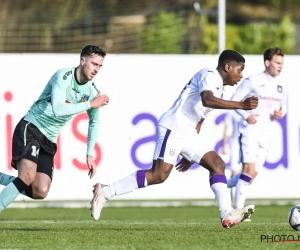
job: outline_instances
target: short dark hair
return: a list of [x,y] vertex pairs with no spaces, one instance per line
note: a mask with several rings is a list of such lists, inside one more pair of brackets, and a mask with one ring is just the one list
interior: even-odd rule
[[285,53],[281,48],[277,47],[273,47],[266,49],[263,55],[264,57],[264,63],[266,60],[271,61],[274,55],[278,55],[283,57],[285,54]]
[[238,52],[234,50],[225,50],[219,55],[218,65],[221,66],[225,65],[227,63],[233,62],[242,63],[240,62],[245,63],[245,58]]
[[89,56],[93,54],[96,54],[104,58],[106,55],[106,51],[103,49],[95,45],[89,45],[91,44],[87,45],[82,48],[80,56],[82,57],[87,56]]

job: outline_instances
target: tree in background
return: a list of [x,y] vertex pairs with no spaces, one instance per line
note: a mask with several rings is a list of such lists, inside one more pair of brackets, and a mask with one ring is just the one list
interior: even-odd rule
[[180,16],[173,12],[161,12],[156,15],[150,17],[148,23],[144,29],[141,34],[142,44],[142,50],[146,53],[153,53],[170,54],[181,53],[181,40],[184,34],[184,26]]
[[[268,24],[263,22],[257,23],[251,23],[243,25],[226,24],[226,48],[238,50],[241,54],[259,54],[267,48],[271,46],[279,46],[287,53],[292,55],[296,41],[295,39],[296,27],[289,16],[284,16],[280,23],[276,24]],[[203,27],[202,36],[202,40],[201,40],[203,47],[196,52],[198,53],[216,53],[217,49],[217,26],[214,24],[210,24],[206,23]]]
[[[284,16],[280,23],[276,24],[273,23],[269,24],[264,22],[241,25],[227,24],[226,29],[226,48],[238,50],[241,54],[259,54],[267,48],[271,46],[280,46],[286,53],[290,54],[294,52],[296,27],[292,21],[290,16]],[[180,53],[185,50],[182,47],[182,38],[186,36],[187,31],[183,27],[182,18],[173,13],[162,12],[157,15],[151,17],[146,29],[142,33],[141,37],[143,46],[143,51],[146,53],[173,54]],[[217,54],[217,34],[217,25],[208,22],[206,17],[204,16],[200,18],[199,32],[197,32],[198,37],[198,44],[195,49],[194,53],[203,54]]]
[[[187,0],[155,0],[151,1],[141,0],[100,0],[68,0],[64,1],[56,0],[51,1],[45,0],[36,1],[32,0],[1,0],[0,17],[0,52],[23,52],[74,53],[86,43],[94,43],[100,45],[110,53],[199,54],[217,54],[217,15],[203,16],[198,16],[193,9],[193,1]],[[288,53],[294,53],[297,49],[295,32],[296,28],[294,22],[300,19],[300,11],[299,0],[226,0],[227,17],[226,34],[226,40],[227,48],[238,50],[245,54],[261,54],[261,49],[272,45],[279,45]],[[217,0],[199,0],[202,9],[215,9],[217,5]]]

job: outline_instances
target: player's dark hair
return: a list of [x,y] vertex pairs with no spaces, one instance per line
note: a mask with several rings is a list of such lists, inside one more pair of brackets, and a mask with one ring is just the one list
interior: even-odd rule
[[218,66],[223,66],[228,63],[234,62],[239,63],[245,63],[245,58],[238,52],[234,50],[225,50],[220,54],[218,62]]
[[95,54],[96,54],[104,58],[106,55],[106,51],[103,49],[95,45],[87,45],[83,47],[80,55],[81,57],[88,56]]
[[285,52],[281,49],[278,47],[273,47],[266,49],[263,55],[264,57],[264,63],[266,60],[271,61],[274,56],[274,55],[278,55],[283,57],[285,54]]

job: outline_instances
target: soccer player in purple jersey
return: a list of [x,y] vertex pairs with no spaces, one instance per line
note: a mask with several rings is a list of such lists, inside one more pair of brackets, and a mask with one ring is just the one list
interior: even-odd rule
[[52,182],[54,158],[57,147],[56,142],[59,134],[67,122],[76,114],[86,111],[89,117],[88,137],[86,157],[90,179],[95,175],[96,167],[93,157],[93,153],[98,133],[99,121],[99,108],[108,104],[110,98],[106,95],[101,95],[92,81],[99,71],[103,64],[106,53],[102,48],[94,45],[88,45],[83,47],[80,56],[80,64],[76,67],[60,69],[51,77],[40,96],[33,104],[27,113],[20,121],[14,130],[12,147],[12,165],[18,172],[18,177],[16,177],[0,173],[0,184],[7,186],[0,192],[0,212],[15,200],[20,193],[34,199],[43,199],[47,196]]
[[[242,101],[232,101],[222,100],[224,85],[232,86],[238,83],[242,77],[242,72],[245,66],[245,61],[244,57],[234,50],[225,50],[220,54],[217,68],[205,68],[196,73],[186,85],[171,108],[163,114],[159,120],[157,127],[158,135],[154,152],[152,168],[147,170],[139,170],[124,178],[114,183],[107,185],[98,183],[94,185],[94,194],[91,204],[92,217],[96,220],[99,220],[101,211],[106,201],[111,198],[120,195],[131,192],[137,189],[146,187],[151,185],[163,183],[168,177],[176,162],[178,155],[190,154],[188,146],[195,137],[196,131],[200,129],[200,125],[213,109],[242,109],[247,110],[256,108],[258,101],[256,97],[250,97]],[[229,228],[249,217],[254,211],[253,205],[237,210],[232,209],[230,193],[227,188],[227,180],[224,172],[225,164],[218,154],[214,151],[203,148],[197,152],[199,163],[210,172],[210,184],[211,188],[214,193],[219,205],[221,221],[224,228]]]

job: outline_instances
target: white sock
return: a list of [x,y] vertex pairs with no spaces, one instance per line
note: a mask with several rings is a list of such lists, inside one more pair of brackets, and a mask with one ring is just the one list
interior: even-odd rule
[[236,186],[241,174],[242,173],[237,173],[239,174],[234,175],[230,178],[227,180],[227,184],[228,188],[234,187]]
[[251,182],[252,177],[246,174],[242,173],[238,181],[236,186],[235,199],[235,209],[238,209],[243,208],[247,197],[247,191],[249,186],[250,180]]
[[231,189],[230,187],[231,196],[232,206],[233,206],[235,198],[236,187],[232,187]]
[[226,176],[224,175],[215,175],[210,178],[210,182],[211,188],[215,195],[216,199],[217,200],[221,218],[224,218],[226,214],[232,210],[233,209],[231,203],[230,191],[229,191],[227,187],[227,183]]
[[147,186],[147,181],[145,175],[146,170],[139,170],[124,178],[114,183],[108,185],[102,186],[102,191],[105,197],[109,199],[109,198],[132,192],[133,191],[139,188],[141,188]]

